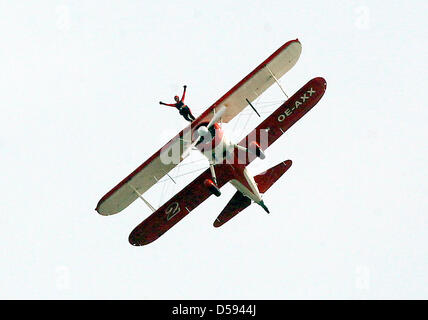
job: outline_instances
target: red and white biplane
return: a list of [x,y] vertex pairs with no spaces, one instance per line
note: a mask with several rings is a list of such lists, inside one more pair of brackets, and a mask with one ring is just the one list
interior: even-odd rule
[[[229,182],[238,190],[214,222],[215,227],[221,226],[254,202],[259,204],[266,212],[270,212],[263,201],[262,195],[291,167],[291,160],[284,161],[262,173],[253,177],[248,171],[247,166],[256,158],[264,158],[266,149],[319,102],[326,89],[326,80],[320,77],[312,79],[281,105],[249,134],[236,144],[226,137],[220,124],[229,122],[249,105],[258,113],[252,103],[257,98],[275,82],[282,88],[278,80],[295,65],[301,53],[301,43],[296,39],[284,44],[223,96],[152,156],[101,198],[95,210],[102,215],[113,215],[123,210],[139,197],[149,206],[153,213],[135,228],[129,236],[129,243],[138,246],[147,244],[157,239],[213,194],[220,197],[220,188]],[[142,195],[165,176],[195,149],[199,150],[209,161],[209,167],[182,190],[156,210]]]

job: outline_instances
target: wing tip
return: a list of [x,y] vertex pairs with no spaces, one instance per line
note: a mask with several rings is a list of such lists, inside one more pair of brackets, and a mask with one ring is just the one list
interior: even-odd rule
[[137,247],[146,245],[152,242],[158,238],[159,237],[154,237],[147,234],[146,233],[146,237],[142,232],[138,225],[129,235],[128,237],[128,241],[132,246],[136,246]]
[[99,214],[103,216],[107,216],[114,215],[122,211],[125,208],[114,208],[104,205],[103,207],[104,201],[103,197],[97,204],[95,211]]
[[317,77],[313,79],[315,81],[319,83],[324,87],[324,91],[326,91],[327,85],[327,80],[326,82],[325,78],[321,77]]
[[291,167],[293,163],[293,161],[289,159],[283,162],[286,167]]
[[128,242],[133,246],[141,246],[145,244],[137,239],[139,238],[135,236],[134,232],[131,232],[131,233],[128,238]]
[[103,215],[103,214],[100,210],[100,202],[99,202],[96,207],[95,210],[98,214]]
[[102,209],[101,208],[102,204],[104,201],[104,197],[100,199],[97,204],[95,210],[98,214],[103,215],[109,215],[105,213],[104,213]]
[[106,216],[112,215],[113,213],[102,212],[104,211],[101,209],[99,203],[96,208],[95,209],[95,210],[99,215]]
[[215,228],[218,228],[224,224],[217,218],[214,222],[213,225]]

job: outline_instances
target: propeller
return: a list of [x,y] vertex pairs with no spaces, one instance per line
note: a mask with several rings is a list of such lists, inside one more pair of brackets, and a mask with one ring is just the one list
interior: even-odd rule
[[226,110],[226,108],[227,107],[223,106],[219,109],[219,111],[215,113],[213,118],[211,120],[207,127],[209,129],[215,123],[219,121]]
[[226,106],[222,106],[215,114],[207,126],[201,126],[197,129],[196,134],[197,132],[197,137],[193,143],[189,146],[186,149],[183,153],[181,157],[182,160],[188,156],[193,148],[199,143],[206,137],[210,134],[209,130],[213,125],[219,121],[226,110]]

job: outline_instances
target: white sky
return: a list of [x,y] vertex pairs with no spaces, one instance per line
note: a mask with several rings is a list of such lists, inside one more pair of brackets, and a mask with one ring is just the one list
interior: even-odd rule
[[[1,167],[0,240],[0,298],[218,299],[371,298],[428,298],[427,171],[428,112],[426,107],[427,37],[427,1],[217,1],[209,3],[204,1],[8,1],[0,1],[0,163]],[[297,65],[280,80],[290,95],[316,75],[327,79],[327,92],[319,104],[267,151],[267,159],[257,164],[254,173],[289,158],[294,165],[264,197],[272,215],[267,215],[255,204],[218,230],[211,225],[234,192],[231,186],[224,187],[222,197],[209,199],[157,241],[145,247],[133,247],[127,242],[128,233],[150,213],[140,200],[117,216],[103,217],[94,212],[97,200],[187,124],[176,110],[158,106],[159,99],[168,102],[188,84],[187,102],[197,116],[281,45],[298,37],[304,49]],[[279,89],[271,94],[281,99]]]

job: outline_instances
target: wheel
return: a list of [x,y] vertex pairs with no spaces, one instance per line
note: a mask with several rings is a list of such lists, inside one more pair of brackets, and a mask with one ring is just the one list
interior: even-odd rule
[[220,190],[212,180],[208,179],[207,178],[204,182],[205,187],[210,191],[210,193],[214,194],[215,196],[219,197],[221,194]]

